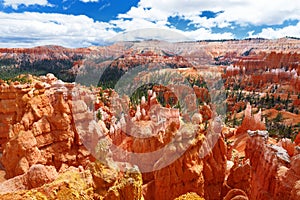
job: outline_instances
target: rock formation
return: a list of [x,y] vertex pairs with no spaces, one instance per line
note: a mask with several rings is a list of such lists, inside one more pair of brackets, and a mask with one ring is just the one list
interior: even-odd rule
[[0,193],[10,193],[15,192],[21,190],[28,190],[42,186],[53,181],[57,178],[58,174],[54,166],[46,166],[39,164],[35,164],[37,165],[32,165],[28,171],[24,174],[15,177],[4,182],[0,184]]
[[270,144],[267,144],[268,132],[261,134],[259,132],[255,132],[250,134],[247,144],[245,152],[246,152],[246,157],[249,158],[251,167],[251,186],[250,199],[299,199],[299,193],[295,192],[298,188],[297,182],[300,178],[299,173],[299,157],[298,155],[291,157],[288,154],[286,150],[279,146]]
[[[142,170],[144,184],[143,187],[143,194],[145,199],[173,199],[188,192],[195,192],[200,196],[209,199],[219,199],[221,196],[221,191],[224,180],[226,165],[226,149],[223,136],[221,134],[221,129],[211,121],[211,111],[209,105],[202,110],[203,114],[208,113],[203,120],[201,113],[196,113],[186,122],[180,121],[180,114],[178,109],[162,107],[154,98],[156,93],[148,90],[148,98],[142,97],[141,104],[136,106],[136,110],[128,110],[129,114],[122,115],[119,121],[109,120],[113,122],[108,135],[112,139],[112,143],[118,147],[112,149],[113,156],[115,160],[125,161],[136,165]],[[205,121],[210,123],[210,131],[205,131],[204,126]],[[100,109],[102,116],[110,116],[109,113],[104,112],[105,108],[101,107]],[[117,96],[114,102],[125,102]],[[123,106],[112,106],[115,108],[120,108]],[[119,111],[112,111],[118,113]]]
[[[90,110],[91,96],[86,95],[88,91],[80,87],[74,90],[74,84],[68,84],[56,79],[52,74],[38,78],[28,77],[32,82],[24,85],[15,82],[10,85],[4,83],[0,86],[1,102],[2,107],[0,113],[2,127],[8,127],[1,130],[3,155],[1,161],[6,173],[7,180],[0,184],[0,199],[29,199],[33,198],[56,199],[64,199],[74,197],[74,199],[142,199],[142,177],[138,168],[128,164],[116,162],[106,153],[105,149],[96,149],[98,154],[105,155],[106,165],[95,162],[95,158],[82,142],[85,138],[80,138],[81,123],[89,123],[87,128],[91,129],[89,133],[91,137],[94,129],[93,118],[94,114]],[[91,138],[97,142],[99,138]]]
[[248,198],[246,194],[243,190],[237,189],[232,189],[232,191],[231,189],[223,199],[224,200],[248,200]]
[[[192,80],[188,88],[174,84],[166,86],[156,85],[143,97],[134,103],[130,102],[130,98],[110,89],[89,88],[72,83],[65,83],[51,74],[41,77],[23,76],[21,80],[27,83],[0,81],[0,140],[1,164],[6,173],[6,180],[0,183],[0,199],[7,199],[142,199],[263,199],[300,199],[300,174],[299,169],[300,157],[300,133],[296,136],[294,141],[287,139],[276,141],[269,138],[260,109],[256,114],[252,114],[252,107],[244,101],[237,102],[236,96],[228,98],[228,110],[234,113],[246,107],[242,124],[238,128],[223,127],[221,120],[215,113],[216,108],[210,102],[210,94],[216,91],[198,85],[209,85],[209,81],[200,76],[196,85]],[[223,72],[224,86],[230,90],[237,85],[242,95],[250,91],[265,93],[276,88],[282,93],[289,92],[293,95],[289,103],[297,109],[298,103],[297,94],[300,90],[299,41],[286,38],[278,41],[257,39],[240,41],[212,42],[203,41],[179,44],[161,43],[157,41],[131,42],[113,45],[109,47],[94,47],[72,50],[54,46],[40,47],[29,49],[0,49],[0,58],[20,61],[22,55],[31,62],[60,59],[72,60],[71,71],[83,73],[79,68],[84,65],[96,68],[108,67],[124,72],[143,65],[152,70],[158,66],[160,75],[167,79],[164,72],[169,73],[173,70],[180,74],[179,82],[192,79],[198,70],[214,70]],[[131,81],[134,86],[142,80],[150,80],[147,72],[148,76],[138,76]],[[99,53],[105,61],[98,64],[94,59]],[[200,64],[221,65],[212,69]],[[165,99],[165,107],[159,104],[159,98]],[[91,60],[83,60],[83,56],[90,56]]]
[[[226,164],[226,148],[220,127],[211,114],[210,108],[207,104],[201,112],[193,114],[188,121],[181,121],[179,109],[162,107],[155,98],[155,92],[149,91],[148,99],[142,98],[141,104],[135,109],[127,109],[128,113],[117,119],[111,113],[118,113],[119,104],[129,103],[126,99],[115,97],[117,104],[99,102],[93,93],[83,87],[78,87],[73,84],[64,83],[50,74],[41,78],[27,77],[31,83],[25,84],[13,82],[9,85],[5,83],[1,83],[1,125],[6,128],[1,129],[2,141],[1,145],[3,154],[1,160],[8,180],[3,182],[0,186],[0,191],[8,194],[3,194],[2,198],[25,198],[30,193],[31,197],[41,197],[47,187],[56,188],[63,181],[69,181],[70,185],[74,184],[74,190],[83,189],[83,195],[88,198],[99,195],[107,199],[140,199],[143,190],[144,199],[172,199],[189,192],[195,192],[202,197],[212,199],[220,199],[225,174]],[[142,154],[141,159],[130,158],[114,149],[109,150],[109,146],[115,146],[130,152]],[[61,189],[57,194],[46,194],[60,199],[65,195],[69,194],[70,190]],[[78,184],[61,178],[70,176],[71,172],[80,180]],[[135,163],[142,171],[143,181],[137,168],[134,175],[127,175]],[[143,156],[143,153],[152,152],[162,149],[158,156],[154,153],[151,158]],[[110,95],[104,94],[105,98],[111,99],[116,93],[109,91]],[[102,162],[101,167],[92,164],[97,158]],[[96,112],[101,112],[101,120],[95,121]],[[117,166],[122,174],[116,175],[120,172],[113,171]],[[90,181],[85,184],[81,185],[86,178]],[[89,188],[97,193],[88,193]],[[209,129],[205,130],[205,122]],[[72,172],[68,170],[77,167]],[[204,119],[201,113],[205,114]],[[102,180],[103,178],[112,180]]]
[[245,192],[245,194],[244,196],[250,195],[251,188],[250,179],[250,175],[251,167],[249,163],[239,164],[241,163],[237,163],[230,169],[230,173],[228,177],[226,182],[227,186],[228,187],[232,189],[239,189]]
[[[289,52],[287,53],[271,51],[271,52],[266,51],[262,51],[252,55],[239,57],[232,59],[233,63],[234,64],[226,67],[226,73],[222,76],[227,79],[225,85],[228,87],[238,81],[239,82],[239,87],[243,88],[249,91],[257,90],[262,91],[268,88],[272,84],[276,84],[281,88],[291,93],[295,92],[299,92],[300,74],[300,66],[298,62],[300,55],[299,53],[293,53]],[[288,86],[290,87],[283,87]]]
[[259,130],[264,130],[266,129],[265,124],[262,120],[261,117],[261,111],[253,115],[252,114],[251,107],[250,103],[248,103],[245,110],[244,114],[244,118],[240,127],[239,126],[236,132],[237,135],[244,133],[244,135],[247,131],[248,130],[254,130],[252,131]]
[[[149,91],[147,98],[143,97],[137,107],[123,108],[130,100],[125,97],[120,98],[116,92],[107,90],[100,95],[99,91],[91,91],[86,88],[57,80],[52,74],[39,78],[27,77],[32,82],[24,85],[14,82],[10,84],[1,83],[1,115],[2,156],[1,161],[6,171],[6,180],[0,184],[1,199],[20,199],[29,197],[64,198],[72,193],[87,198],[122,199],[164,199],[187,198],[199,198],[193,194],[185,194],[192,192],[205,199],[297,199],[300,175],[298,173],[299,154],[297,149],[298,135],[294,143],[286,139],[275,145],[268,144],[268,136],[266,131],[256,130],[265,128],[260,112],[252,116],[250,105],[248,103],[242,125],[236,130],[222,128],[220,121],[214,114],[209,105],[199,106],[198,112],[189,113],[190,120],[184,120],[178,109],[162,107],[156,99],[155,91]],[[245,143],[246,149],[237,156],[229,156],[223,133],[225,133],[227,138],[234,137],[239,141]],[[236,159],[230,168],[225,169],[230,158]],[[51,193],[47,188],[58,189],[57,193]],[[71,187],[62,189],[60,185],[68,185]],[[246,154],[246,159],[239,160],[243,154]],[[99,118],[94,117],[100,112]],[[78,190],[84,191],[79,195]],[[136,157],[132,153],[141,155]],[[94,162],[97,158],[101,162]]]
[[29,85],[27,84],[23,85],[15,84],[8,85],[3,83],[0,87],[1,95],[0,101],[2,106],[0,110],[1,122],[1,136],[2,140],[1,147],[3,151],[3,155],[1,159],[3,165],[6,169],[6,177],[9,178],[26,173],[32,165],[37,164],[50,165],[54,166],[58,171],[68,166],[86,165],[89,159],[90,154],[83,145],[79,142],[75,127],[72,123],[72,115],[77,113],[72,112],[71,92],[74,85],[61,82],[49,75],[40,79],[45,79],[45,82],[37,81]]
[[[101,199],[109,200],[110,199],[118,200],[129,199],[127,200],[136,199],[142,199],[142,177],[138,170],[130,167],[124,174],[120,174],[117,169],[108,168],[99,163],[92,163],[85,170],[81,167],[77,168],[71,167],[58,175],[52,179],[50,183],[46,183],[47,179],[43,179],[45,176],[53,178],[49,175],[45,174],[46,170],[38,171],[32,168],[32,170],[25,174],[6,181],[0,184],[1,191],[0,192],[0,198],[8,200],[13,199],[57,199]],[[42,181],[35,185],[29,185],[38,180]],[[56,171],[53,167],[52,171]],[[42,177],[38,175],[44,174]],[[36,176],[29,177],[34,174]],[[17,184],[19,188],[15,188]],[[48,184],[42,184],[43,182]],[[15,191],[12,189],[18,189]]]

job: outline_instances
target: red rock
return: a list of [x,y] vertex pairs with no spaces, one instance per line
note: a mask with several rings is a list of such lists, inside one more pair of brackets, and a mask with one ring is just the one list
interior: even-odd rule
[[300,145],[300,132],[299,132],[296,137],[294,141],[294,142],[296,145]]
[[[149,107],[143,106],[143,108],[147,109],[145,113],[151,116],[150,121],[136,118],[136,113],[134,121],[129,120],[126,124],[127,127],[121,130],[115,129],[110,136],[114,144],[120,148],[125,149],[129,152],[142,153],[149,152],[153,152],[163,148],[168,145],[164,152],[156,157],[154,153],[151,157],[143,156],[136,160],[134,158],[130,160],[120,152],[113,152],[114,159],[123,161],[127,161],[138,166],[142,171],[145,182],[143,188],[144,199],[173,199],[188,192],[195,192],[200,196],[209,199],[219,199],[221,196],[221,191],[225,176],[226,164],[226,148],[223,137],[221,135],[221,128],[215,126],[211,128],[213,133],[208,133],[203,132],[204,127],[203,120],[199,119],[195,116],[191,118],[195,125],[180,123],[179,118],[179,113],[174,109],[163,108],[158,104],[151,105],[151,95],[148,96],[148,103],[144,102]],[[206,120],[213,116],[209,106],[203,106],[203,113],[206,113]],[[162,118],[166,118],[165,125],[158,126],[157,121]],[[175,158],[172,162],[168,163],[168,159],[172,158],[177,154],[182,155]],[[186,151],[182,151],[185,145],[189,145]],[[170,144],[172,137],[177,142]],[[195,137],[194,143],[190,140]],[[199,124],[203,129],[198,129]],[[146,138],[140,137],[147,134]],[[205,134],[207,134],[207,139],[203,140],[205,138]],[[203,146],[202,150],[199,149]],[[196,129],[193,129],[194,125]]]
[[[203,123],[214,118],[213,107],[206,105],[200,107],[198,112],[189,120],[200,129],[194,134],[180,122],[178,110],[160,107],[156,98],[151,95],[140,106],[139,110],[128,109],[128,115],[118,122],[111,116],[116,113],[111,103],[99,103],[93,107],[103,109],[105,120],[100,121],[101,128],[97,129],[97,122],[89,123],[94,117],[94,113],[90,111],[92,99],[88,91],[78,91],[72,86],[57,80],[51,73],[40,79],[48,85],[37,82],[27,86],[22,86],[15,82],[9,85],[2,83],[0,87],[0,144],[3,150],[2,162],[7,171],[7,177],[15,177],[13,184],[22,183],[18,189],[27,189],[27,187],[38,187],[43,184],[42,180],[52,181],[51,177],[58,169],[61,173],[70,166],[87,166],[94,159],[86,147],[93,152],[99,140],[106,139],[124,150],[137,153],[152,152],[167,146],[166,150],[158,157],[143,157],[138,160],[129,160],[143,168],[143,164],[148,162],[152,166],[162,166],[156,170],[143,173],[144,183],[144,194],[146,199],[172,199],[188,192],[194,192],[207,199],[221,199],[227,193],[225,199],[248,199],[243,192],[237,192],[236,188],[241,188],[253,199],[299,199],[299,160],[294,150],[294,144],[288,141],[281,142],[283,148],[267,145],[265,139],[260,136],[252,136],[247,142],[246,155],[250,160],[250,165],[244,164],[233,166],[225,183],[227,148],[219,126],[208,123],[210,131],[216,133],[205,132]],[[191,51],[192,43],[183,48],[180,55],[168,56],[163,52],[154,50],[148,51],[136,51],[132,48],[127,49],[123,56],[113,61],[111,66],[127,70],[131,67],[148,64],[151,69],[158,63],[175,67],[192,67],[190,62],[203,63],[218,57],[220,64],[228,62],[234,64],[226,69],[227,86],[232,84],[236,76],[244,76],[240,86],[252,90],[265,87],[270,82],[276,83],[282,80],[285,85],[293,85],[298,91],[299,57],[299,42],[286,39],[291,47],[286,46],[280,41],[258,40],[218,42],[210,43],[197,41],[196,46],[206,45],[208,49]],[[94,199],[122,199],[126,197],[140,200],[142,180],[138,173],[122,173],[106,168],[97,174],[85,171],[80,167],[79,171],[85,172],[78,177],[76,173],[76,182],[89,182],[83,187],[79,187],[84,197],[90,197],[86,191],[96,190],[102,194],[101,198],[95,194]],[[0,49],[3,55],[12,56],[22,54],[32,55],[31,60],[52,57],[67,59],[76,53],[83,55],[90,53],[105,54],[109,57],[119,55],[122,44],[117,44],[109,48],[67,49],[56,47],[40,47],[29,49]],[[206,89],[193,87],[194,95],[189,94],[183,97],[176,97],[175,92],[159,86],[158,90],[164,90],[164,98],[168,100],[181,98],[190,104],[189,111],[195,111],[194,96],[202,100],[208,98],[209,93]],[[261,114],[252,115],[248,107],[242,124],[237,131],[238,135],[246,134],[247,130],[264,130],[265,126],[261,120]],[[48,189],[40,188],[41,193],[51,194],[57,197],[52,191],[62,191],[70,182],[52,186]],[[178,154],[185,144],[189,145],[188,149],[173,162],[163,166],[165,160],[164,155],[168,158]],[[123,154],[114,154],[114,158],[120,161],[128,160],[127,153],[122,150]],[[289,72],[280,70],[279,63],[289,67]],[[89,61],[77,61],[74,65],[74,70],[84,63]],[[254,48],[248,55],[240,56],[249,47]],[[243,103],[232,105],[231,110],[237,110]],[[99,154],[105,157],[115,152],[101,152]],[[149,49],[156,44],[155,41],[146,43]],[[230,131],[222,131],[228,137],[235,134]],[[296,53],[286,53],[286,49],[294,49]],[[37,162],[50,167],[44,167],[36,167]],[[274,52],[264,49],[270,44]],[[72,100],[71,92],[78,93]],[[71,180],[72,175],[66,175],[66,180]],[[24,179],[25,175],[30,174],[30,179]],[[134,134],[147,138],[135,138]],[[187,119],[191,117],[187,114],[182,118]],[[92,177],[96,186],[92,186],[91,179]],[[47,170],[54,173],[45,174]],[[297,137],[295,143],[300,144]],[[170,44],[170,50],[175,48]],[[185,91],[180,88],[179,93]],[[24,185],[27,180],[30,184]],[[270,67],[269,72],[265,66]],[[241,137],[242,143],[245,138]],[[138,46],[143,44],[133,44]],[[160,111],[161,116],[157,116]]]
[[28,190],[30,189],[39,187],[47,183],[53,182],[52,181],[56,178],[58,174],[53,166],[46,166],[38,164],[30,167],[30,169],[25,173],[21,175],[5,181],[1,183],[0,184],[0,193],[7,193],[14,192],[20,190]]
[[27,175],[28,181],[28,189],[40,187],[46,183],[48,183],[52,182],[56,178],[58,174],[54,166],[46,166],[38,164],[36,165],[32,165],[29,170],[25,176]]
[[291,162],[289,156],[286,150],[281,147],[274,145],[267,145],[265,136],[254,135],[247,140],[246,157],[250,159],[251,171],[251,187],[250,198],[253,199],[291,199],[292,195],[292,191],[296,183],[300,178],[298,170],[300,164],[298,155],[291,158]]
[[291,192],[291,196],[290,199],[295,199],[295,200],[300,198],[300,181],[298,181],[300,180],[296,181],[294,186]]
[[[6,170],[6,177],[11,178],[26,173],[32,165],[39,163],[55,166],[57,170],[64,164],[78,166],[80,161],[84,166],[88,163],[85,161],[91,159],[90,154],[85,154],[78,153],[81,144],[78,141],[78,136],[75,131],[75,126],[72,122],[72,118],[70,106],[63,93],[57,92],[57,87],[49,87],[45,88],[45,92],[34,95],[31,94],[32,90],[37,87],[41,86],[45,83],[34,80],[35,84],[28,85],[26,90],[18,85],[12,87],[10,90],[14,91],[15,96],[2,96],[1,102],[6,102],[6,98],[10,98],[10,101],[14,101],[11,107],[6,108],[9,114],[0,112],[0,121],[6,125],[2,127],[3,131],[0,135],[0,139],[3,138],[2,148],[3,150],[2,163]],[[85,102],[77,101],[82,103],[73,111],[84,112],[87,107]],[[48,75],[44,81],[51,80],[56,78]],[[0,93],[5,92],[5,88],[1,86]],[[4,118],[4,113],[9,118]]]
[[296,146],[295,143],[294,143],[290,140],[291,139],[283,138],[279,143],[278,145],[282,146],[287,152],[289,155],[289,156],[293,156],[294,155],[295,147]]
[[237,135],[242,134],[246,134],[247,130],[253,130],[251,131],[260,130],[266,130],[266,127],[264,123],[262,122],[261,118],[261,114],[260,110],[257,114],[253,115],[252,116],[251,109],[251,105],[248,103],[245,110],[245,116],[240,127],[239,126],[236,132]]
[[247,194],[244,191],[240,189],[232,189],[232,191],[231,189],[223,199],[224,200],[248,200]]
[[230,173],[227,179],[227,183],[231,188],[240,189],[249,195],[250,193],[251,188],[250,181],[251,180],[250,178],[251,166],[247,163],[245,164],[240,166],[236,166],[236,165],[231,168]]
[[31,150],[35,148],[37,144],[36,140],[32,133],[29,131],[27,132],[21,132],[14,138],[6,144],[3,154],[2,159],[2,163],[7,170],[6,171],[6,177],[9,178],[19,175],[26,172],[29,168],[30,167],[26,157],[30,157]]

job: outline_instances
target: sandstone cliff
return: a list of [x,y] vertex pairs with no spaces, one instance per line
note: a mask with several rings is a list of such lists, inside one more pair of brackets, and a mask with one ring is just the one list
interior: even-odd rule
[[[115,121],[111,125],[108,135],[115,147],[111,149],[115,160],[124,161],[137,165],[140,169],[143,175],[143,194],[145,199],[173,199],[188,192],[194,192],[207,199],[220,199],[222,186],[224,181],[226,166],[226,147],[220,128],[208,114],[204,120],[200,112],[196,113],[187,121],[180,120],[180,113],[178,109],[162,107],[156,100],[154,91],[148,91],[148,98],[142,97],[141,104],[137,106],[136,110],[128,110],[128,114],[122,115],[117,121],[113,119],[108,120],[110,113],[106,112],[104,107],[99,108],[105,121]],[[112,108],[121,108],[120,104],[123,100],[116,96],[113,102],[120,102]],[[205,131],[205,123],[208,123],[209,129]],[[205,106],[207,110],[210,110],[209,106]]]
[[267,133],[253,132],[255,133],[250,133],[250,136],[247,142],[246,151],[246,157],[250,159],[251,171],[251,199],[289,199],[294,200],[299,199],[298,187],[298,183],[300,178],[299,173],[299,156],[297,155],[290,157],[285,149],[277,145],[267,144]]
[[[53,199],[129,199],[142,199],[142,178],[139,169],[129,164],[116,162],[106,153],[105,149],[97,149],[97,153],[105,156],[105,164],[95,162],[95,158],[83,143],[84,139],[80,137],[80,119],[93,125],[93,113],[89,111],[91,99],[87,96],[85,88],[74,89],[75,84],[68,84],[56,79],[53,75],[49,74],[47,76],[36,78],[28,76],[29,83],[25,84],[14,82],[9,85],[5,83],[1,83],[1,106],[0,112],[2,129],[1,130],[2,141],[1,145],[3,154],[0,160],[5,170],[7,180],[0,184],[0,199],[30,199],[34,198]],[[76,125],[75,118],[78,120]]]
[[42,77],[43,81],[35,81],[31,84],[22,85],[17,83],[12,83],[8,85],[4,83],[0,86],[1,96],[1,107],[0,111],[1,121],[1,147],[3,154],[1,160],[3,165],[6,169],[6,177],[10,178],[27,172],[30,167],[35,164],[52,165],[59,171],[67,166],[71,166],[85,165],[89,158],[90,154],[83,145],[79,142],[75,127],[72,123],[72,104],[70,101],[73,84],[65,84],[57,80],[54,76],[49,75],[46,77]]

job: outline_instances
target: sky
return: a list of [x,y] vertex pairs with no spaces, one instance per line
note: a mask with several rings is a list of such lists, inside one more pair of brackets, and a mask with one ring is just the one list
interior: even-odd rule
[[0,0],[0,47],[30,47],[44,45],[59,45],[72,48],[105,45],[115,41],[154,39],[170,41],[201,40],[232,39],[257,38],[257,37],[270,39],[286,37],[300,37],[300,2],[296,0],[261,0],[257,1],[251,0]]

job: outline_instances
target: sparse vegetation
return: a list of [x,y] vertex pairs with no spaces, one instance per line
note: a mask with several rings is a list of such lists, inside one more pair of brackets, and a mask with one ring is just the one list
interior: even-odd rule
[[38,76],[47,74],[48,73],[53,73],[55,76],[64,81],[71,82],[75,81],[75,75],[69,71],[72,67],[74,62],[83,58],[80,56],[76,55],[69,59],[47,59],[37,60],[31,61],[29,55],[24,55],[18,62],[16,59],[9,58],[9,59],[3,58],[5,59],[0,59],[0,79],[4,80],[8,80],[13,78],[21,74],[30,74]]
[[97,114],[96,116],[98,120],[102,120],[102,114],[100,110],[99,111],[98,109]]

